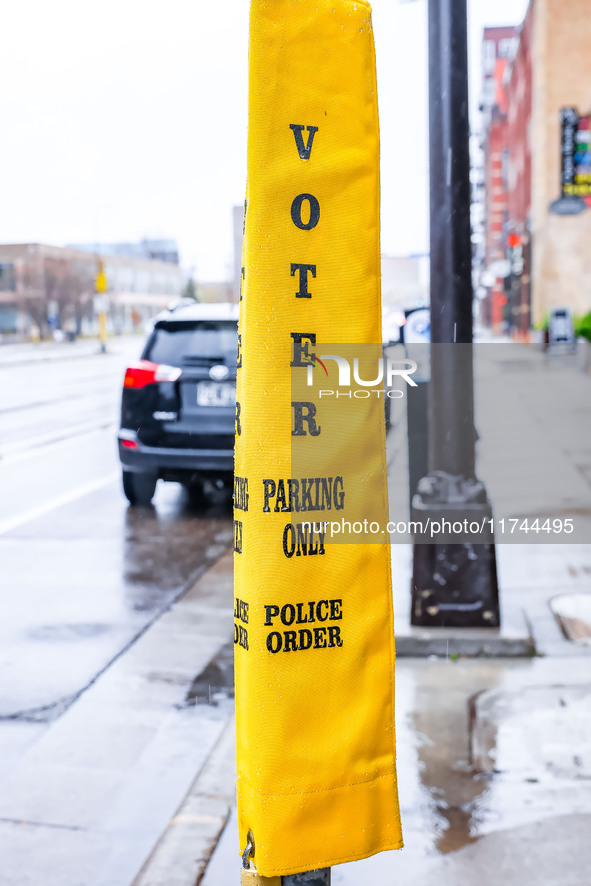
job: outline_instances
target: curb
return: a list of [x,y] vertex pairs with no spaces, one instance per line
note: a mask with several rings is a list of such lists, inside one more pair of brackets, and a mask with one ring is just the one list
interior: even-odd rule
[[395,634],[396,651],[397,657],[427,657],[431,656],[444,657],[497,658],[530,658],[537,652],[533,629],[524,609],[509,609],[509,616],[504,610],[501,628],[430,628],[413,627],[409,624],[410,618],[397,627]]
[[[82,339],[78,342],[65,344],[48,342],[35,345],[29,342],[0,344],[0,367],[15,368],[22,366],[29,366],[39,363],[68,362],[73,360],[99,356],[113,356],[119,354],[118,345],[122,342],[134,344],[134,338],[127,336],[112,336],[107,341],[107,350],[102,352],[98,338]],[[138,337],[138,354],[144,338]],[[21,347],[26,348],[25,352],[17,352]]]
[[234,717],[231,716],[218,741],[177,812],[131,886],[196,886],[201,882],[208,864],[229,818],[234,802],[235,781],[234,777],[235,735]]

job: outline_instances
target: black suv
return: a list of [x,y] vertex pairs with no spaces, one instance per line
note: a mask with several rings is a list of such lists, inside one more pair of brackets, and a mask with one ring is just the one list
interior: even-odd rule
[[218,483],[231,481],[233,466],[238,304],[195,304],[182,304],[157,316],[139,361],[126,369],[123,387],[120,430],[118,436],[124,493],[131,504],[145,505],[151,502],[158,479],[182,482],[191,492],[199,492],[207,481]]

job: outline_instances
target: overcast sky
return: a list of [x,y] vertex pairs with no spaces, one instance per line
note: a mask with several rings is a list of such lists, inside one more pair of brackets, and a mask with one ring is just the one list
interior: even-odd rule
[[[243,202],[246,171],[248,0],[101,0],[101,4],[79,0],[21,0],[4,5],[0,59],[0,171],[0,242],[45,242],[49,243],[135,241],[145,236],[177,238],[183,264],[202,281],[229,278],[232,264],[232,206]],[[382,252],[393,256],[428,250],[428,194],[426,1],[372,0],[377,59],[382,158]],[[527,0],[469,0],[472,107],[479,93],[479,50],[483,25],[520,23],[527,7]]]

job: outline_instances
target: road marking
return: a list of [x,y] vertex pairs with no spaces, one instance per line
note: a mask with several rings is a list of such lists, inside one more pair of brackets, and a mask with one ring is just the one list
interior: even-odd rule
[[9,444],[0,451],[0,467],[39,455],[39,450],[42,449],[44,455],[50,450],[71,442],[77,442],[76,438],[83,436],[90,436],[99,434],[116,426],[115,419],[98,424],[95,422],[71,426],[58,431],[52,432],[17,443]]
[[88,483],[21,514],[7,520],[0,522],[0,535],[13,530],[52,511],[94,492],[115,481],[119,476],[119,472],[114,472],[106,476],[92,482]]

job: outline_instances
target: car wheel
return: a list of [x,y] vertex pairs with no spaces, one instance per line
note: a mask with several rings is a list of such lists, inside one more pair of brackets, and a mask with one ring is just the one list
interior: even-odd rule
[[131,505],[146,506],[151,503],[155,491],[157,480],[157,476],[152,474],[127,471],[122,471],[122,478],[124,493]]
[[205,499],[203,483],[201,480],[191,480],[191,481],[183,484],[186,490],[188,501],[191,508],[200,508],[205,503]]

